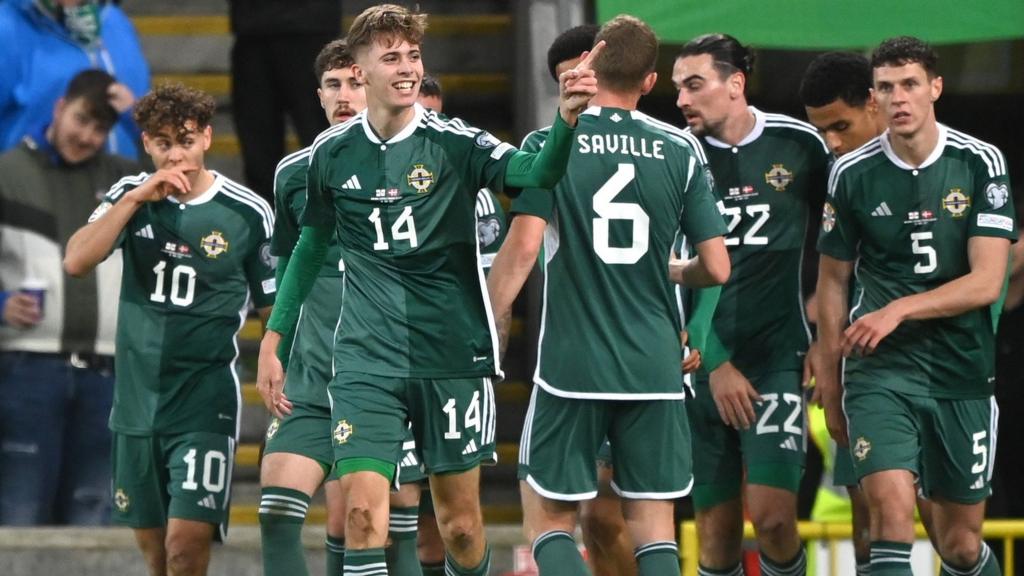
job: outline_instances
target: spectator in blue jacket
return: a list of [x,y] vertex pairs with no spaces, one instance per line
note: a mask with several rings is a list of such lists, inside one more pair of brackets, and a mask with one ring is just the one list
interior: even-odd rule
[[1,0],[0,5],[0,112],[0,151],[10,149],[51,118],[56,101],[65,90],[70,79],[83,70],[93,68],[102,69],[116,78],[118,82],[111,87],[111,96],[119,117],[107,141],[107,151],[137,159],[139,134],[130,115],[135,96],[149,91],[150,73],[136,33],[126,14],[117,6],[104,0]]

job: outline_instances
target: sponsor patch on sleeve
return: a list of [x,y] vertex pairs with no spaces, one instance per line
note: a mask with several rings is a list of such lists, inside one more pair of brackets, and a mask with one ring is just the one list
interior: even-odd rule
[[271,278],[262,281],[262,287],[264,294],[271,294],[276,292],[276,278]]
[[979,213],[977,220],[977,225],[980,227],[994,228],[1012,232],[1014,229],[1013,219],[1009,217],[1000,215],[984,213]]

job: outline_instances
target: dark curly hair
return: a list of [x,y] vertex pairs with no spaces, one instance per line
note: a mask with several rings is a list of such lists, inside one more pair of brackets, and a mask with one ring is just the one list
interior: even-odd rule
[[216,107],[214,99],[203,91],[179,84],[164,84],[153,89],[139,100],[134,111],[134,119],[143,132],[154,135],[163,128],[170,126],[179,134],[189,132],[185,125],[189,121],[195,121],[195,130],[201,130],[209,126]]
[[804,73],[799,90],[800,99],[805,106],[817,108],[830,104],[837,100],[841,100],[851,107],[863,107],[869,99],[872,85],[872,69],[867,59],[859,54],[848,52],[828,52],[818,56],[813,60]]
[[584,51],[588,51],[595,45],[595,38],[600,28],[592,23],[573,27],[561,33],[551,44],[547,53],[547,62],[548,70],[552,78],[557,82],[558,78],[555,70],[560,63],[579,57]]
[[900,36],[885,40],[873,51],[871,58],[871,68],[878,68],[884,66],[901,66],[913,63],[918,63],[924,68],[930,78],[935,77],[937,72],[938,55],[930,45],[916,37],[908,36]]

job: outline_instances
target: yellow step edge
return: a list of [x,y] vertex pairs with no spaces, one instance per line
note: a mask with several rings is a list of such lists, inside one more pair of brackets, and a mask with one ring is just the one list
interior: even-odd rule
[[[460,93],[489,94],[507,93],[510,89],[511,83],[508,74],[498,73],[472,73],[456,74],[440,74],[439,78],[446,94]],[[231,92],[231,75],[226,73],[161,73],[152,75],[153,86],[168,83],[180,83],[206,92],[215,97],[229,97]]]
[[[508,504],[506,505],[484,505],[482,509],[485,524],[510,524],[522,522],[522,512],[519,505]],[[258,505],[236,505],[231,507],[230,516],[230,525],[237,526],[250,526],[259,524]],[[308,511],[305,521],[310,524],[322,524],[326,522],[326,508],[322,506],[311,506]]]
[[[261,320],[254,318],[247,319],[239,333],[239,340],[257,342],[261,340],[263,332]],[[511,337],[518,338],[524,333],[525,325],[521,318],[513,318],[511,329]]]
[[[254,467],[258,466],[261,445],[257,443],[243,443],[238,445],[235,457],[235,465],[241,467]],[[498,462],[501,464],[515,464],[518,460],[518,445],[513,442],[497,443],[496,449],[498,454]]]
[[[135,16],[130,19],[141,36],[210,36],[230,34],[230,23],[227,15],[215,14],[211,15],[165,15]],[[441,15],[430,15],[428,22],[428,36],[447,36],[488,35],[504,33],[511,28],[511,15],[505,14]],[[347,31],[354,17],[349,16],[342,19],[342,32]]]
[[[495,393],[498,404],[520,403],[524,403],[528,401],[532,388],[529,384],[523,381],[510,381],[499,383],[495,385]],[[255,382],[249,382],[242,385],[242,393],[243,403],[247,405],[258,406],[262,406],[263,402],[257,390]]]

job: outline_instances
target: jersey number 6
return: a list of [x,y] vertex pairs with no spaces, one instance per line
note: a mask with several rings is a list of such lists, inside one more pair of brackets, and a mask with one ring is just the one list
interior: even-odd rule
[[[607,264],[634,264],[648,252],[650,218],[637,203],[613,202],[614,198],[631,182],[635,179],[635,165],[628,163],[620,163],[616,172],[611,177],[595,194],[592,199],[593,209],[599,217],[593,219],[593,241],[595,253]],[[610,246],[610,220],[629,220],[632,224],[631,245],[627,248]]]

